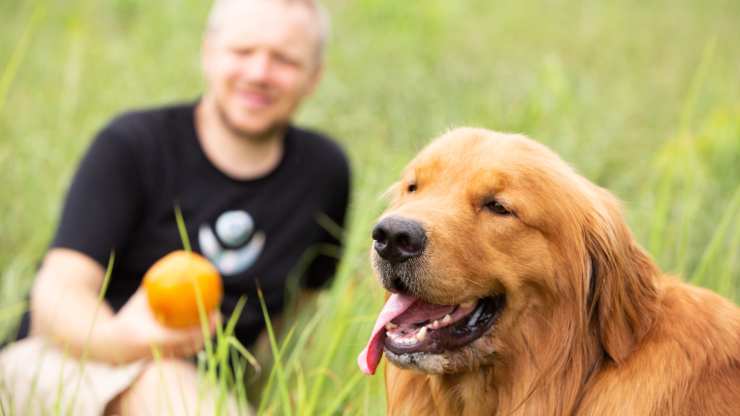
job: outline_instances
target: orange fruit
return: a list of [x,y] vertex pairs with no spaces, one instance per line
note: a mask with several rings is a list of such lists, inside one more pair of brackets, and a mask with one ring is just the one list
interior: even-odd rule
[[153,264],[145,274],[143,281],[149,304],[156,318],[165,326],[177,328],[183,328],[198,325],[200,321],[196,293],[200,292],[204,308],[207,316],[220,305],[223,293],[222,281],[218,270],[204,257],[196,253],[179,250],[168,254]]

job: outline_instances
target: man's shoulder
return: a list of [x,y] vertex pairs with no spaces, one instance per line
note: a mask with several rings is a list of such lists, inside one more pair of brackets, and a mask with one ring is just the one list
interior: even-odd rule
[[195,103],[178,103],[154,107],[133,109],[122,113],[114,117],[108,124],[105,129],[124,134],[144,130],[154,130],[171,127],[173,123],[187,122],[188,120],[192,120],[192,114],[194,110]]
[[291,131],[300,145],[304,154],[308,154],[312,159],[347,169],[349,164],[347,155],[337,140],[322,132],[309,128],[292,126]]
[[105,153],[119,153],[131,155],[132,158],[137,159],[143,155],[147,158],[154,158],[163,153],[157,149],[167,148],[186,132],[193,129],[187,125],[192,122],[192,113],[194,104],[185,103],[142,109],[136,109],[124,112],[114,117],[98,131],[92,143],[89,151],[96,154]]
[[112,149],[111,151],[124,151],[136,154],[159,154],[154,150],[164,146],[166,147],[192,130],[194,103],[180,103],[163,106],[129,110],[114,117],[98,131],[93,147]]

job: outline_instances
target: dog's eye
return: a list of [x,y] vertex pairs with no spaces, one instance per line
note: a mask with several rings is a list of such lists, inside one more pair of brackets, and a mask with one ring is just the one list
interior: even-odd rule
[[414,193],[417,189],[417,185],[414,183],[410,183],[407,187],[407,191],[410,193]]
[[512,215],[511,211],[509,211],[506,207],[496,200],[491,200],[485,204],[485,207],[490,211],[496,214],[501,215]]

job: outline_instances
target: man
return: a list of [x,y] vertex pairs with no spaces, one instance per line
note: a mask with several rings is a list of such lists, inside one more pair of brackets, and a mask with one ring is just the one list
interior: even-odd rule
[[[19,384],[18,366],[9,366],[41,352],[61,357],[60,349],[85,359],[85,377],[98,380],[90,386],[83,382],[75,399],[62,394],[63,404],[78,410],[74,414],[99,414],[104,411],[124,414],[194,413],[198,384],[192,357],[205,343],[200,328],[177,330],[162,327],[152,316],[139,282],[150,265],[167,253],[182,248],[174,216],[174,206],[181,207],[194,248],[207,257],[221,270],[225,292],[221,313],[228,318],[240,296],[249,298],[235,331],[242,344],[251,345],[264,326],[255,289],[261,286],[271,315],[282,311],[288,276],[300,271],[302,288],[313,289],[322,286],[334,272],[337,257],[316,254],[337,243],[325,224],[343,225],[349,192],[349,167],[341,149],[322,135],[291,126],[290,121],[301,101],[311,93],[320,79],[327,21],[319,7],[310,0],[217,0],[211,13],[202,48],[202,66],[207,87],[203,96],[195,103],[126,114],[115,119],[100,132],[82,161],[68,193],[58,230],[36,278],[31,295],[31,338],[8,348],[0,358],[0,376]],[[61,365],[57,375],[44,366],[37,390],[54,395],[60,373],[70,369]],[[104,282],[105,268],[111,251],[116,252],[113,271],[103,305],[98,309],[98,294]],[[158,363],[151,361],[153,344],[166,357]],[[212,332],[218,316],[210,316]]]

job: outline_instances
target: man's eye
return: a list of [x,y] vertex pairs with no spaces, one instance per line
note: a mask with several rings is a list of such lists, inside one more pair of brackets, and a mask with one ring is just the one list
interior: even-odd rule
[[241,56],[247,56],[253,52],[253,49],[251,48],[233,48],[231,51],[235,54]]
[[297,60],[285,55],[283,55],[279,54],[275,56],[276,61],[282,64],[290,66],[296,67],[300,66],[300,62]]

